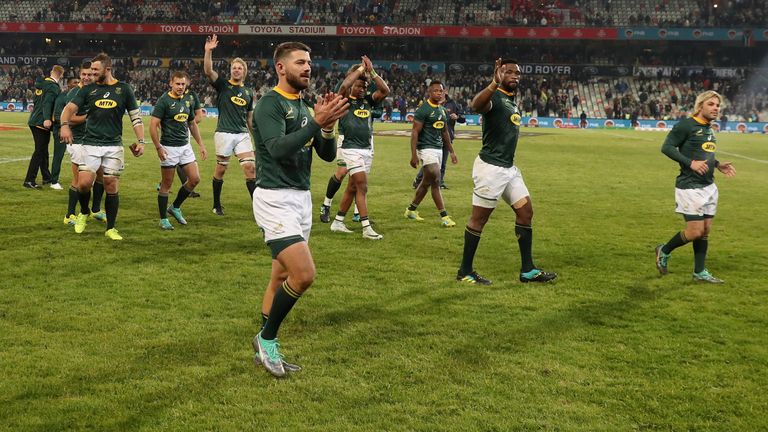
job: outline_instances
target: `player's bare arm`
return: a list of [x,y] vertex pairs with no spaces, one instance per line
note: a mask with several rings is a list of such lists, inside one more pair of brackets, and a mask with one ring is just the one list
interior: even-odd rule
[[491,108],[491,98],[502,80],[502,71],[501,58],[498,58],[495,63],[493,78],[492,82],[485,88],[478,93],[473,99],[471,103],[471,106],[474,111],[480,114],[487,113]]
[[217,81],[218,77],[218,73],[213,70],[212,57],[212,53],[214,49],[218,46],[218,39],[216,34],[211,35],[213,36],[207,37],[206,42],[204,48],[204,72],[211,82]]
[[423,123],[415,120],[414,119],[411,134],[411,155],[410,166],[417,169],[419,160],[418,161],[417,148],[418,138],[421,131],[423,127]]

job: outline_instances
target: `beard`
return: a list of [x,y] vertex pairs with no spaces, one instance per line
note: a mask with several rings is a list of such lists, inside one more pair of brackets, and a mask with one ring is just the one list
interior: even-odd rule
[[302,77],[298,74],[293,74],[287,71],[286,76],[286,80],[289,85],[295,89],[299,91],[305,90],[308,86],[308,84],[304,82]]
[[94,82],[96,82],[98,84],[104,84],[106,81],[106,74],[101,74],[100,76],[96,77],[94,77]]

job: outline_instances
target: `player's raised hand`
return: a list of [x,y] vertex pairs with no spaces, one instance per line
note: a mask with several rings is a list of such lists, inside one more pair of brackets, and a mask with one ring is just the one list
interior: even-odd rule
[[337,120],[347,114],[349,108],[348,99],[335,93],[329,93],[324,96],[318,97],[314,109],[315,113],[314,118],[317,123],[324,129],[331,129]]
[[717,168],[717,169],[727,177],[731,177],[735,176],[736,171],[734,167],[731,162],[720,162]]
[[362,64],[365,70],[365,72],[369,73],[373,71],[373,65],[371,60],[365,55],[364,54],[361,58],[362,60]]
[[206,38],[205,49],[207,51],[217,48],[218,44],[218,39],[216,34],[213,34],[213,35]]
[[494,71],[494,75],[493,80],[499,85],[502,81],[503,75],[501,68],[502,70],[502,60],[503,59],[499,58],[495,61]]

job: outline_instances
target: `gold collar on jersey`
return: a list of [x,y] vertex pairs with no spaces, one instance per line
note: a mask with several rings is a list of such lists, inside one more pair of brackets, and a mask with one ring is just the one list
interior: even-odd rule
[[276,86],[272,89],[285,98],[291,100],[298,100],[300,97],[298,93],[296,94],[290,93],[283,90]]

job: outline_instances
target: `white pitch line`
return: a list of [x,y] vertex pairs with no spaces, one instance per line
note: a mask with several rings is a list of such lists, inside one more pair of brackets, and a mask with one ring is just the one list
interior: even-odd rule
[[768,161],[754,158],[747,156],[741,155],[739,154],[722,151],[718,151],[717,153],[741,158],[760,163],[768,164]]
[[4,159],[0,159],[0,164],[16,162],[22,161],[26,161],[30,160],[30,157],[26,157],[24,158],[20,158]]

